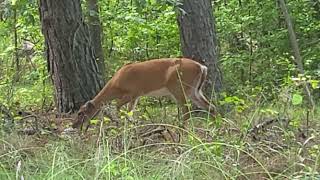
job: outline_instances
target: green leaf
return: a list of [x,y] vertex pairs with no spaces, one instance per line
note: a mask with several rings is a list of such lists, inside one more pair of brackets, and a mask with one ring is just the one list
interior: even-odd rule
[[311,85],[313,89],[317,89],[319,84],[319,81],[315,80],[310,80]]
[[108,117],[103,117],[104,122],[107,123],[111,121],[112,120]]
[[23,118],[21,116],[18,116],[14,117],[14,120],[21,120]]
[[12,0],[11,3],[12,6],[15,6],[17,1],[18,0]]
[[130,117],[133,117],[133,111],[131,111],[126,114]]
[[97,125],[99,121],[100,120],[93,119],[91,121],[90,119],[90,124],[95,125]]
[[302,103],[303,97],[299,94],[293,94],[292,100],[292,104],[295,105],[300,105]]

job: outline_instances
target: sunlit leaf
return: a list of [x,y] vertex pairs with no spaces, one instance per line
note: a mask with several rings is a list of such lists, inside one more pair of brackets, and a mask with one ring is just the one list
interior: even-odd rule
[[310,83],[313,89],[315,89],[319,88],[319,81],[315,80],[310,80]]
[[93,119],[91,121],[90,119],[90,124],[97,125],[99,121],[100,120]]
[[303,99],[303,97],[299,94],[293,94],[292,100],[292,104],[295,105],[300,105],[302,103]]
[[112,120],[108,117],[104,117],[103,119],[105,123],[110,122]]
[[133,111],[131,111],[126,114],[130,117],[134,116],[133,115]]
[[18,0],[12,0],[11,3],[12,6],[15,6],[17,1]]

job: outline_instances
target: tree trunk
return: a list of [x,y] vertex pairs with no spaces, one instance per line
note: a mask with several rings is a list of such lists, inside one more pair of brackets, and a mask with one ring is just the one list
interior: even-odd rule
[[181,6],[179,10],[178,17],[178,23],[180,31],[180,37],[182,52],[184,57],[191,58],[207,66],[208,68],[208,79],[205,86],[205,90],[206,94],[210,97],[213,87],[215,92],[219,92],[222,87],[222,76],[220,71],[218,67],[218,49],[217,38],[215,33],[214,20],[213,14],[212,5],[210,0],[183,0],[183,4]]
[[102,78],[105,80],[106,76],[106,68],[104,60],[104,54],[102,46],[102,29],[99,17],[99,9],[97,0],[87,0],[88,12],[89,10],[88,16],[88,20],[89,30],[92,42],[92,46],[94,47],[96,57],[95,58],[97,62]]
[[[294,61],[300,74],[304,74],[305,72],[303,67],[303,63],[298,43],[291,18],[288,11],[286,4],[284,0],[279,0],[280,7],[285,18],[285,19],[287,26],[289,38],[293,53],[294,57]],[[311,91],[310,85],[311,84],[307,83],[305,85],[305,92],[309,99],[309,102],[312,109],[314,110],[315,105]]]
[[19,81],[20,77],[20,63],[18,49],[18,37],[17,20],[18,20],[17,13],[17,5],[15,5],[17,4],[13,5],[14,17],[13,16],[14,20],[13,24],[14,40],[15,58],[16,72],[14,81],[17,82]]
[[76,111],[85,102],[95,96],[98,91],[102,88],[103,82],[99,75],[99,71],[94,57],[95,57],[93,49],[91,45],[88,28],[84,22],[81,9],[80,0],[40,0],[40,8],[39,8],[42,27],[42,32],[45,38],[47,60],[48,62],[48,70],[51,76],[54,85],[56,106],[59,112],[65,112]]

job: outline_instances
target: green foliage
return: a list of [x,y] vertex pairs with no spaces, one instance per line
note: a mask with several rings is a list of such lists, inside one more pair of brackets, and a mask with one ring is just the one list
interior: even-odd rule
[[100,15],[105,34],[104,45],[108,57],[108,62],[111,66],[110,70],[114,71],[124,64],[124,62],[137,61],[145,59],[150,59],[152,58],[176,56],[180,54],[179,43],[179,34],[176,22],[176,15],[173,7],[165,3],[158,3],[158,1],[133,1],[132,5],[129,1],[116,1],[114,0],[107,3],[101,3],[101,13]]
[[[0,164],[0,179],[17,179],[16,174],[23,174],[26,179],[101,179],[237,179],[241,178],[250,179],[251,175],[265,175],[259,179],[271,176],[276,179],[298,179],[319,178],[319,138],[318,123],[309,121],[309,116],[305,110],[306,98],[304,92],[305,84],[310,83],[316,102],[319,98],[320,71],[319,66],[320,52],[320,13],[315,2],[302,0],[291,0],[287,1],[303,59],[305,74],[300,76],[294,64],[285,21],[276,1],[232,0],[215,0],[213,5],[216,25],[220,48],[220,65],[223,73],[226,90],[217,106],[227,106],[230,111],[224,116],[213,120],[195,116],[184,144],[156,143],[152,145],[133,147],[139,140],[133,140],[129,131],[138,129],[130,124],[121,129],[111,129],[109,136],[102,137],[103,145],[95,144],[97,139],[85,141],[77,137],[49,136],[44,137],[8,136],[0,141]],[[18,122],[23,120],[23,116],[14,116],[17,111],[36,111],[53,108],[54,94],[45,58],[44,40],[42,35],[37,0],[6,0],[0,2],[0,104],[9,108],[11,116]],[[100,2],[100,17],[103,29],[103,46],[110,77],[120,67],[125,63],[160,57],[176,57],[181,55],[176,14],[180,1],[170,0],[135,0],[129,1],[109,0]],[[176,108],[171,101],[142,98],[136,113],[121,111],[120,119],[124,121],[129,117],[148,123],[164,123],[173,124],[177,122]],[[249,137],[248,131],[257,123],[267,118],[278,118],[283,116],[291,120],[286,124],[264,133],[266,139],[256,142]],[[22,45],[25,40],[34,44],[32,51],[25,52]],[[18,73],[15,64],[16,54],[18,54],[21,68]],[[310,128],[307,139],[303,139],[305,128]],[[99,126],[100,121],[96,119],[90,122],[94,125]],[[16,49],[14,39],[14,30],[18,36]],[[16,170],[20,161],[22,165],[22,172]],[[110,118],[103,118],[105,124],[111,123]],[[7,120],[0,112],[0,122]],[[123,145],[120,150],[115,150],[115,145]],[[14,12],[17,12],[17,21],[14,21]],[[118,138],[115,144],[111,144],[114,138]]]
[[[244,91],[251,94],[250,89],[256,86],[262,87],[261,91],[267,96],[276,97],[279,92],[281,85],[285,83],[286,77],[297,76],[297,72],[292,59],[292,53],[288,38],[286,25],[278,4],[273,1],[264,2],[250,1],[217,1],[215,4],[215,15],[217,23],[217,29],[221,46],[221,61],[225,78],[230,92],[237,92],[241,95]],[[316,66],[319,62],[319,49],[320,45],[319,38],[319,18],[316,14],[316,9],[313,8],[311,3],[307,1],[294,1],[289,1],[289,10],[293,20],[305,66],[306,74],[310,75],[315,79],[319,79],[319,67]]]
[[[0,14],[2,19],[0,22],[0,36],[2,37],[0,40],[0,73],[0,103],[19,111],[25,109],[35,110],[38,109],[43,108],[52,103],[53,94],[51,85],[48,84],[49,80],[48,74],[46,68],[46,62],[43,57],[43,38],[40,32],[40,21],[37,8],[37,1],[18,0],[20,1],[12,1],[12,5],[7,1],[2,2],[3,9],[0,10]],[[21,71],[17,72],[14,62],[17,54],[18,56]],[[18,36],[17,43],[17,49],[15,49],[14,35],[13,31],[16,31]],[[32,49],[25,49],[24,44],[26,41],[32,44]],[[17,11],[17,20],[14,25],[13,12],[15,8]]]

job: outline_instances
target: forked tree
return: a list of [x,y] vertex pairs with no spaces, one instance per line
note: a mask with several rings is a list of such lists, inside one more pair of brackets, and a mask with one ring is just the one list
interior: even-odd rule
[[40,7],[39,7],[42,29],[45,40],[48,69],[54,85],[56,106],[59,112],[64,112],[75,111],[88,100],[95,96],[98,91],[103,87],[103,82],[99,72],[99,70],[95,60],[95,56],[91,42],[88,28],[84,21],[81,8],[80,0],[40,0]]

